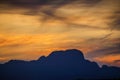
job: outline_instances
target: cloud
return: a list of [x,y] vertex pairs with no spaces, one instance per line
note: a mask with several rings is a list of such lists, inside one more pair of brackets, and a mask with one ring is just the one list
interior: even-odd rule
[[[0,30],[0,34],[3,34],[3,39],[1,37],[0,42],[0,50],[3,52],[13,53],[26,54],[26,52],[34,49],[33,53],[32,52],[31,56],[33,56],[34,50],[36,52],[43,49],[45,54],[52,50],[66,49],[71,48],[75,48],[83,50],[86,54],[89,50],[90,54],[87,54],[93,57],[91,58],[98,56],[104,56],[108,55],[119,54],[120,50],[119,49],[119,39],[115,39],[113,38],[119,38],[119,28],[120,22],[119,24],[120,19],[119,14],[120,14],[119,5],[120,0],[114,0],[116,1],[110,0],[0,0],[0,19],[1,17],[0,26],[1,24]],[[25,37],[17,38],[21,35],[26,35]],[[27,39],[27,36],[31,36],[31,37]],[[109,39],[114,39],[113,42]],[[18,52],[20,51],[24,51],[22,53]],[[16,36],[18,37],[14,37],[13,34]],[[45,49],[49,50],[50,51],[46,51]],[[9,37],[4,35],[9,35]]]
[[[87,56],[91,57],[89,58],[94,58],[100,56],[98,57],[102,56],[115,55],[119,55],[120,53],[120,42],[118,37],[117,39],[111,40],[106,40],[109,42],[105,42],[105,41],[101,43],[100,41],[101,44],[99,44],[98,48],[92,51],[88,52]],[[110,44],[110,42],[111,42],[111,43]]]
[[[99,25],[104,26],[110,21],[108,20],[106,20],[106,15],[105,16],[101,16],[102,9],[106,9],[109,11],[109,5],[108,8],[104,7],[106,6],[101,4],[104,4],[104,2],[107,6],[109,2],[105,3],[106,2],[103,0],[1,0],[0,3],[0,5],[6,5],[6,7],[9,7],[7,11],[4,10],[7,9],[8,8],[3,7],[0,9],[4,8],[0,12],[2,12],[2,11],[6,13],[8,11],[8,13],[12,10],[12,11],[17,12],[17,10],[23,9],[21,10],[25,9],[24,11],[19,14],[34,16],[34,15],[38,15],[43,17],[39,20],[43,22],[41,23],[44,23],[49,20],[59,20],[68,25],[69,26],[77,27],[78,29],[78,25],[80,27],[84,26],[83,27],[89,26],[85,24],[82,23],[86,23],[90,24],[90,27],[93,28],[98,28]],[[71,20],[69,16],[75,17],[72,15],[68,15],[68,16],[62,15],[59,14],[63,13],[64,15],[64,12],[66,13],[67,12],[72,13],[68,10],[73,8],[70,7],[72,6],[78,8],[77,13],[73,13],[74,15],[78,15],[78,14],[80,15],[72,20]],[[64,9],[67,11],[61,11],[59,13],[59,9]],[[95,16],[97,15],[95,14],[100,15],[99,20]],[[69,6],[66,10],[65,7],[67,6],[69,5]],[[111,5],[113,9],[114,6],[115,5]],[[110,14],[112,13],[108,14],[107,15],[108,16],[112,15]],[[113,4],[116,4],[116,0]],[[78,18],[83,18],[78,20],[77,20]],[[106,13],[106,11],[104,11],[105,15]],[[92,16],[91,17],[89,16],[88,15],[88,14]],[[79,3],[79,6],[77,6],[75,5],[78,5]],[[83,10],[83,12],[80,11]],[[105,18],[104,20],[102,19]],[[11,10],[10,9],[11,6]],[[102,26],[101,28],[103,28]],[[96,8],[93,8],[94,7]],[[73,10],[74,12],[74,9]]]
[[115,30],[120,30],[120,16],[116,16],[118,17],[113,21],[112,25],[112,29]]
[[114,3],[114,11],[112,12],[113,14],[107,18],[110,20],[111,20],[111,22],[107,24],[110,26],[111,30],[120,30],[120,8],[119,10],[120,5],[120,1],[119,0],[115,0],[117,1],[115,5]]
[[[9,9],[9,7],[16,8],[19,8],[28,9],[30,10],[26,12],[23,14],[30,15],[36,15],[39,11],[45,14],[53,17],[57,17],[58,16],[54,15],[55,11],[59,8],[69,4],[71,5],[74,4],[72,5],[77,4],[84,4],[86,6],[90,6],[88,7],[95,5],[101,1],[103,0],[90,0],[92,1],[88,0],[1,0],[0,3],[1,5],[5,5],[10,6],[7,8]],[[4,8],[3,6],[2,8]],[[7,9],[6,7],[5,9]]]
[[112,46],[114,47],[103,48],[105,49],[101,49],[99,50],[101,51],[97,50],[98,53],[102,53],[103,51],[103,54],[109,55],[112,54],[112,55],[116,54],[120,54],[120,46],[114,46],[116,47]]
[[112,37],[110,36],[114,33],[109,33],[101,37],[97,38],[92,38],[86,40],[89,42],[96,41],[101,42],[105,41],[110,37]]
[[0,3],[3,4],[10,4],[14,6],[22,7],[27,6],[29,7],[41,5],[51,5],[52,6],[53,5],[57,7],[60,6],[67,4],[75,3],[76,2],[81,4],[85,4],[92,5],[96,4],[101,1],[103,0],[1,0]]
[[120,60],[115,60],[114,63],[120,63]]

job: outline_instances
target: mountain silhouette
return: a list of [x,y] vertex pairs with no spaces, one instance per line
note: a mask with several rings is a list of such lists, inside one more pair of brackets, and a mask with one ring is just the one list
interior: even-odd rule
[[11,60],[8,62],[4,64],[0,64],[0,80],[85,80],[83,79],[87,80],[92,79],[92,80],[105,79],[120,79],[120,68],[116,67],[109,67],[105,65],[104,65],[101,67],[100,68],[96,62],[92,62],[88,60],[85,59],[83,53],[80,51],[76,49],[68,49],[70,50],[60,51],[55,51],[51,53],[51,54],[46,57],[45,56],[41,56],[38,60],[27,61],[19,60]]

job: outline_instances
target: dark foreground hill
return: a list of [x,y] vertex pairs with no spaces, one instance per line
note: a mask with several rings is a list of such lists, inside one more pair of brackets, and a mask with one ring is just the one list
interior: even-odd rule
[[72,50],[60,51],[56,51],[52,52],[49,56],[45,57],[45,56],[40,57],[38,60],[31,61],[13,60],[10,61],[4,64],[0,64],[0,80],[85,80],[83,79],[87,80],[92,79],[90,80],[105,79],[120,79],[120,68],[114,67],[109,67],[105,65],[100,68],[96,62],[90,62],[90,61],[85,59],[82,52],[78,50],[74,49],[70,49]]

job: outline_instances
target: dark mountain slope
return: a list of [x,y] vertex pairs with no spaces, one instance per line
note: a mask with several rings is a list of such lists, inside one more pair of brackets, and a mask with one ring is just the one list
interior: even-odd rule
[[90,62],[90,61],[85,59],[82,52],[78,50],[74,49],[70,49],[72,50],[60,51],[55,51],[51,53],[51,54],[46,57],[45,56],[41,56],[38,60],[31,61],[13,60],[10,61],[4,64],[1,64],[0,67],[0,80],[74,80],[91,79],[95,80],[98,79],[120,79],[120,68],[114,67],[109,67],[105,65],[101,68],[100,68],[96,62]]

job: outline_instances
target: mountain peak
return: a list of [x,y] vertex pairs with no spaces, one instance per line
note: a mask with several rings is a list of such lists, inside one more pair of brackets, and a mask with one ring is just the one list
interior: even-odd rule
[[58,57],[61,58],[59,57],[66,58],[74,58],[72,59],[76,58],[82,60],[84,60],[84,56],[82,52],[80,50],[74,49],[70,49],[63,51],[64,50],[58,51],[54,51],[47,57],[55,58],[53,57],[58,58]]

